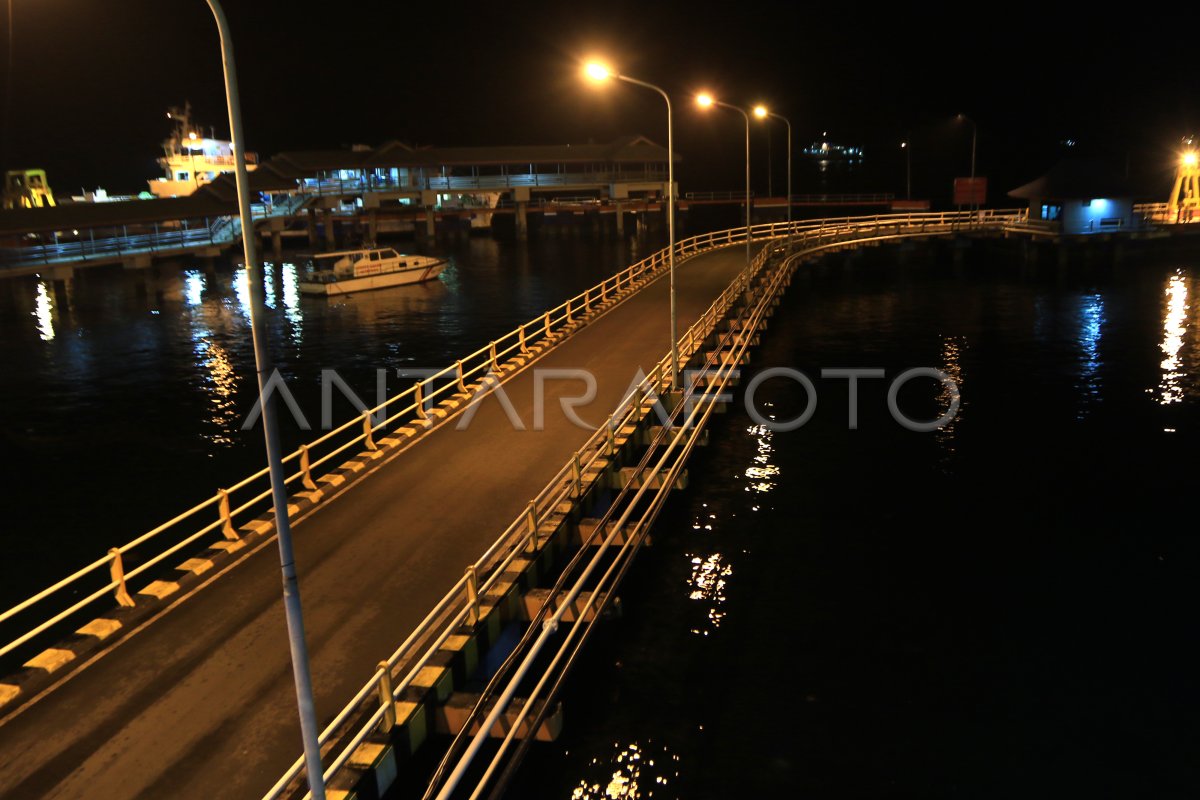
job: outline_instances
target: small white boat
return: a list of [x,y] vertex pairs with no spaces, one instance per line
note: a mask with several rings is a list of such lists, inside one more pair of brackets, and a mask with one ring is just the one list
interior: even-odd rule
[[392,247],[342,251],[315,255],[312,260],[311,270],[299,283],[300,293],[330,296],[417,283],[436,279],[447,265],[447,260],[427,256],[398,254]]

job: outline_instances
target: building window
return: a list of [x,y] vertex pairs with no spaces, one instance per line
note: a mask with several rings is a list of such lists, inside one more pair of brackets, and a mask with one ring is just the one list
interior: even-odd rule
[[1056,221],[1060,219],[1062,210],[1061,204],[1043,204],[1041,207],[1041,219],[1048,221]]
[[189,178],[189,172],[178,172],[175,178],[179,181],[187,181]]

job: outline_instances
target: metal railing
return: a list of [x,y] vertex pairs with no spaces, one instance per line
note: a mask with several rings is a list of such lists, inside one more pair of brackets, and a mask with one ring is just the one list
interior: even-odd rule
[[[746,194],[744,191],[707,191],[703,192],[689,192],[684,194],[684,200],[693,201],[744,201]],[[752,190],[750,194],[752,199],[756,196]]]
[[[368,698],[379,696],[381,685],[390,688],[392,698],[397,700],[446,640],[468,619],[473,609],[471,597],[483,597],[538,535],[538,528],[553,516],[557,507],[578,494],[580,477],[612,453],[611,434],[631,422],[640,420],[644,402],[670,383],[669,356],[665,356],[620,407],[555,475],[464,574],[391,655],[378,668],[344,708],[328,724],[318,739],[331,759],[325,772],[326,782],[340,771],[357,747],[379,727],[389,709],[383,704],[367,715]],[[792,232],[805,247],[830,247],[842,241],[892,237],[902,230],[908,235],[934,234],[995,228],[1024,219],[1024,211],[983,211],[884,215],[799,222],[792,225]],[[761,268],[767,254],[764,249],[680,338],[680,353],[693,354]],[[691,237],[676,244],[676,259],[687,258],[716,248],[745,244],[745,227]],[[649,278],[662,276],[667,253],[666,248],[628,269]],[[303,771],[303,759],[299,759],[263,797],[268,800],[283,796]],[[786,222],[752,225],[751,240],[781,240],[789,234]],[[333,749],[325,748],[350,721],[365,715],[350,737]],[[402,663],[407,671],[399,681],[393,681],[392,674]]]
[[[179,228],[101,237],[89,237],[25,247],[0,249],[0,269],[117,259],[140,254],[168,253],[206,246],[231,244],[239,238],[241,233],[240,219],[236,216],[221,216],[190,227],[184,219]],[[290,195],[283,202],[272,204],[253,204],[252,211],[253,219],[260,220],[292,215],[310,199],[305,195]]]
[[[794,194],[791,199],[793,204],[835,205],[878,204],[889,203],[895,199],[894,194],[888,193],[845,193],[841,194]],[[745,191],[709,191],[707,192],[690,192],[685,194],[683,199],[690,201],[727,201],[731,202],[744,201]],[[752,201],[758,196],[751,191]]]
[[819,194],[800,194],[792,196],[792,204],[834,205],[877,204],[889,203],[895,199],[894,193],[861,193]]
[[443,191],[459,189],[496,189],[525,187],[536,188],[578,185],[604,185],[623,182],[667,182],[667,173],[654,171],[634,172],[615,171],[610,172],[556,173],[538,173],[526,174],[431,177],[426,177],[426,188],[435,191]]
[[375,191],[408,191],[501,190],[513,188],[548,188],[585,185],[608,185],[614,183],[665,183],[667,179],[666,171],[648,170],[632,171],[617,170],[568,173],[522,173],[518,174],[445,176],[411,173],[402,179],[370,174],[339,178],[304,179],[300,183],[300,190],[318,195],[346,195]]

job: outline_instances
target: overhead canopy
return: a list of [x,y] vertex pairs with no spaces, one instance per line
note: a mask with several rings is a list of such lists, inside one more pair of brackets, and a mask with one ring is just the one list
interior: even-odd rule
[[1058,199],[1126,198],[1137,195],[1126,176],[1102,162],[1082,159],[1069,159],[1061,161],[1041,177],[1008,192],[1009,197],[1031,200]]

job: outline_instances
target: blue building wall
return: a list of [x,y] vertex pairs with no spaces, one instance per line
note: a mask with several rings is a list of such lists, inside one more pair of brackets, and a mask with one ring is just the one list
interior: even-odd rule
[[1128,229],[1133,226],[1133,200],[1126,198],[1096,198],[1084,200],[1074,199],[1061,201],[1062,209],[1061,213],[1062,233],[1066,235],[1111,232]]

